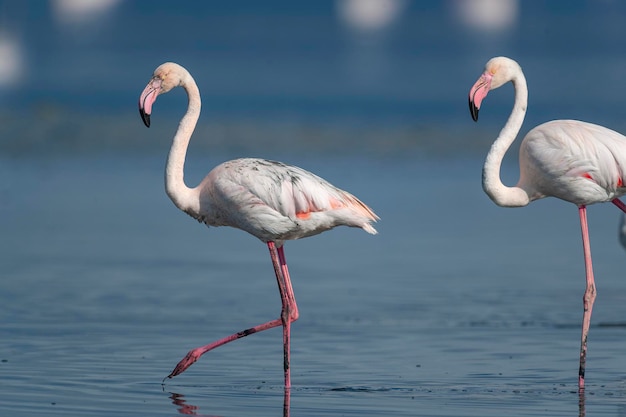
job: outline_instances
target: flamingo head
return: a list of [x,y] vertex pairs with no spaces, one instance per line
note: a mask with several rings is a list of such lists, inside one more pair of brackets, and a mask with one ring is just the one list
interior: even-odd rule
[[175,63],[168,62],[159,66],[155,71],[151,79],[141,94],[139,100],[139,111],[145,126],[150,127],[150,117],[153,103],[155,102],[158,95],[169,92],[173,88],[184,85],[185,76],[189,73],[181,66]]
[[517,75],[521,73],[521,69],[515,60],[505,57],[496,57],[489,60],[486,65],[483,73],[472,87],[469,93],[469,106],[471,115],[473,120],[477,121],[480,107],[483,100],[491,90],[493,90],[514,79]]

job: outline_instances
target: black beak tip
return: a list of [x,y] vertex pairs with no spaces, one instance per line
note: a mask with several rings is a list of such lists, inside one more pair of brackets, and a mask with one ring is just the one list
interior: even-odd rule
[[140,107],[139,112],[140,113],[143,123],[144,121],[145,126],[149,128],[150,126],[150,114],[145,113],[145,111],[141,108]]
[[479,110],[470,99],[469,102],[469,107],[472,119],[476,122],[477,122],[478,118]]

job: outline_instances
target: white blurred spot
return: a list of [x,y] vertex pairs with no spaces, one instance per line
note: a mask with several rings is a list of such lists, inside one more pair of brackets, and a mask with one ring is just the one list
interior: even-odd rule
[[388,27],[396,20],[404,9],[405,5],[405,0],[338,0],[336,4],[339,16],[346,25],[355,30],[364,31],[377,31]]
[[511,28],[516,22],[519,12],[519,0],[457,0],[452,4],[460,21],[473,29],[484,31],[493,32],[505,30]]
[[114,8],[121,0],[54,0],[52,3],[54,13],[56,18],[60,23],[78,25],[92,22]]
[[5,33],[0,33],[0,87],[4,87],[13,86],[19,83],[24,70],[24,60],[22,48],[17,41]]

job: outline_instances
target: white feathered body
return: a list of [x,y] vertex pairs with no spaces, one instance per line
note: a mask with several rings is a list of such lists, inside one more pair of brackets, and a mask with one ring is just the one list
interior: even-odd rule
[[610,129],[597,125],[575,120],[557,120],[542,124],[532,129],[525,137],[520,148],[520,181],[518,185],[527,191],[531,200],[549,196],[553,196],[580,205],[587,205],[600,202],[607,202],[626,194],[626,137]]
[[362,228],[373,235],[377,231],[369,224],[379,218],[365,204],[351,194],[336,187],[325,180],[303,169],[270,160],[250,158],[242,158],[225,162],[215,167],[193,191],[199,200],[187,210],[188,214],[209,226],[229,226],[238,228],[247,232],[266,242],[273,241],[280,245],[283,241],[311,236],[341,225]]

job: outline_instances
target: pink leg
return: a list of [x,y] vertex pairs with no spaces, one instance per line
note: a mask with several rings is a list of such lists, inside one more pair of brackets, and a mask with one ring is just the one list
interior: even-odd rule
[[585,206],[579,206],[579,214],[581,227],[586,274],[586,290],[583,299],[584,312],[582,326],[579,373],[579,389],[584,389],[584,384],[587,348],[587,341],[593,305],[596,297],[596,291],[593,273],[587,219]]
[[[274,261],[274,253],[276,249],[273,242],[269,242],[268,246],[272,255],[274,266],[280,268],[280,273],[277,269],[276,274],[279,281],[279,289],[281,289],[281,298],[283,304],[281,314],[281,320],[283,327],[284,363],[284,372],[285,388],[289,389],[291,387],[290,374],[290,328],[291,322],[296,321],[299,315],[285,258],[283,246],[277,249],[278,262]],[[279,275],[283,280],[281,286]]]
[[617,199],[613,199],[612,202],[614,204],[624,212],[626,213],[626,204],[624,203],[620,200],[616,198]]
[[[596,297],[596,291],[593,273],[591,253],[589,240],[587,219],[585,206],[579,206],[579,213],[581,226],[586,273],[586,290],[583,299],[584,311],[582,327],[580,356],[579,377],[579,389],[584,391],[584,383],[586,360],[588,334],[593,305]],[[613,199],[612,203],[626,213],[626,205],[620,199]]]
[[282,302],[281,318],[267,322],[231,335],[204,346],[193,349],[177,364],[175,368],[166,378],[171,378],[182,373],[205,353],[227,343],[258,332],[282,325],[283,329],[284,355],[285,388],[290,388],[289,356],[290,342],[290,323],[298,319],[298,312],[284,255],[283,246],[277,249],[274,242],[268,242],[268,246],[276,275]]
[[[579,390],[584,390],[584,383],[586,360],[588,334],[593,305],[596,297],[596,291],[593,273],[591,253],[589,240],[587,219],[585,206],[579,206],[579,213],[581,226],[586,273],[586,290],[583,299],[584,311],[582,327],[580,356],[579,377]],[[612,203],[626,213],[626,205],[620,199],[613,199]]]

